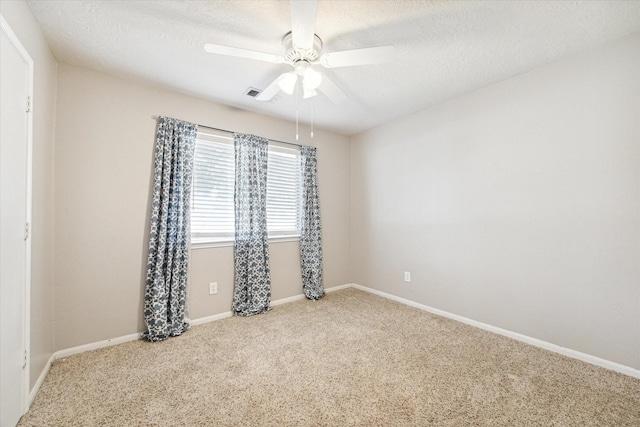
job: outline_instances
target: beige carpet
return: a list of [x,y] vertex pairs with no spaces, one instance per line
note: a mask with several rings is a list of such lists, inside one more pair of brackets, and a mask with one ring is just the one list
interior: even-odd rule
[[179,337],[159,343],[136,341],[78,355],[55,362],[29,412],[23,418],[19,426],[384,426],[563,425],[640,426],[640,380],[577,361],[353,289],[330,293],[319,302],[301,301],[275,307],[270,313],[248,318],[230,318],[195,327]]

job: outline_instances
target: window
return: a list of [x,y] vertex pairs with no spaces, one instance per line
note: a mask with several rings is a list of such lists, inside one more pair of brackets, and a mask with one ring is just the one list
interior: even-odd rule
[[199,131],[197,137],[194,158],[191,209],[191,238],[193,244],[224,241],[232,241],[234,237],[234,147],[232,141],[229,137],[206,133]]
[[299,150],[270,144],[268,152],[267,193],[266,202],[268,234],[270,238],[281,237],[300,237],[300,211],[302,191],[301,183],[302,179]]
[[[206,129],[198,131],[194,157],[191,211],[191,237],[193,245],[234,241],[234,193],[235,175],[233,138],[224,133]],[[267,225],[269,238],[291,238],[300,236],[299,216],[302,190],[301,185],[300,155],[298,150],[270,142],[268,153],[267,192]]]

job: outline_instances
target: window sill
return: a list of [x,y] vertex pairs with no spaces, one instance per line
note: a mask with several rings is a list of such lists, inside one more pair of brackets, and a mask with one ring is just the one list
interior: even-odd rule
[[[234,243],[233,239],[228,241],[208,242],[199,242],[190,244],[192,250],[212,248],[227,247],[234,247]],[[268,241],[269,244],[274,244],[290,242],[299,242],[300,238],[299,236],[284,236],[278,237],[269,238]]]

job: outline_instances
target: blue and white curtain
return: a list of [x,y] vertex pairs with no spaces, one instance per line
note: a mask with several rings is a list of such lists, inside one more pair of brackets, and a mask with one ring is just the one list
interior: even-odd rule
[[235,283],[232,307],[233,313],[240,316],[249,316],[270,311],[271,286],[266,208],[268,140],[254,135],[235,133],[234,137],[235,153],[235,238],[234,246],[235,266]]
[[189,328],[189,324],[185,319],[185,312],[189,257],[190,235],[189,229],[193,158],[198,125],[170,118],[159,117],[155,145],[155,166],[150,228],[150,234],[144,309],[144,318],[148,330],[142,336],[151,341],[160,341],[172,336],[180,335]]
[[300,248],[302,277],[304,294],[308,299],[316,300],[324,296],[322,260],[322,246],[320,212],[318,188],[316,147],[301,146],[300,150],[301,156],[301,166],[303,181],[303,193],[301,219],[301,227]]

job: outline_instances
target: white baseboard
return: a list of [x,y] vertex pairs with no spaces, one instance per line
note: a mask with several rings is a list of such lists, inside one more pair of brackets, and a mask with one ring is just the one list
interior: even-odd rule
[[357,284],[352,284],[352,287],[416,308],[457,321],[529,344],[538,347],[569,357],[640,379],[640,370],[574,350],[511,331],[480,322],[442,310],[428,306],[390,294]]
[[284,298],[277,300],[271,301],[270,305],[272,306],[276,306],[288,303],[305,299],[305,296],[302,294],[298,295],[297,295],[290,297]]
[[[218,314],[201,318],[191,320],[190,323],[193,326],[201,325],[207,323],[225,318],[231,317],[233,315],[231,311]],[[271,300],[270,306],[276,306],[288,303],[305,299],[304,294],[301,294],[293,296],[284,298],[272,301]],[[326,293],[332,292],[352,287],[352,284],[346,284],[324,289]]]
[[140,339],[142,334],[140,333],[136,333],[114,338],[105,340],[93,343],[87,344],[58,351],[54,353],[54,359],[57,360],[77,354],[85,352],[115,345],[123,343]]
[[196,319],[190,320],[189,322],[191,326],[196,326],[208,323],[214,321],[220,320],[225,318],[232,317],[232,311],[227,311],[229,312],[225,312],[214,315],[204,317]]
[[34,400],[47,375],[48,375],[50,368],[52,364],[55,359],[55,354],[52,354],[38,378],[31,391],[29,396],[28,407],[30,407]]
[[327,293],[341,290],[353,287],[354,285],[353,283],[350,283],[346,284],[332,287],[330,288],[326,288],[325,291]]

